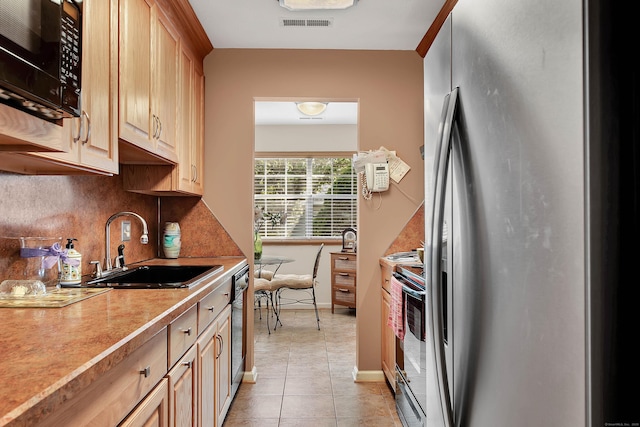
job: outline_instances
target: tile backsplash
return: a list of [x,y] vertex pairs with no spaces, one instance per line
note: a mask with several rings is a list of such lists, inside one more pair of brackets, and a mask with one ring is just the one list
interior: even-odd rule
[[112,214],[122,211],[133,211],[145,219],[149,228],[149,243],[145,246],[138,241],[142,228],[140,223],[135,217],[127,216],[116,219],[111,225],[110,233],[111,243],[110,250],[113,258],[117,253],[117,247],[121,241],[120,224],[122,220],[130,220],[132,229],[131,240],[125,243],[125,257],[127,264],[161,256],[158,250],[159,233],[165,221],[180,222],[183,242],[180,256],[207,256],[242,255],[240,250],[204,203],[197,197],[158,197],[123,191],[121,176],[29,176],[0,172],[0,280],[22,278],[25,264],[19,253],[20,243],[15,237],[26,236],[61,237],[63,245],[67,238],[76,238],[75,247],[82,255],[82,269],[84,275],[92,271],[91,260],[98,260],[103,264],[105,253],[105,223]]

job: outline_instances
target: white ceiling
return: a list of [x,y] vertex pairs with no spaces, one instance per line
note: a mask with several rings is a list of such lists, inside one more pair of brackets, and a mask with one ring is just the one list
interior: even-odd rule
[[[321,49],[394,50],[415,50],[443,5],[444,0],[360,0],[355,6],[345,10],[321,11],[290,11],[281,7],[277,0],[188,0],[203,26],[214,48]],[[315,27],[281,26],[281,18],[292,19],[323,19],[329,21],[330,27]]]
[[[277,0],[189,0],[214,48],[308,49],[375,50],[415,50],[443,5],[445,0],[360,0],[355,6],[345,10],[321,11],[290,11],[281,7]],[[357,124],[357,103],[331,103],[324,114],[314,119],[305,118],[297,111],[293,102],[258,102],[255,111],[256,124],[262,125],[299,124]],[[288,26],[281,25],[282,19],[294,19],[298,20],[319,19],[330,22],[328,27]]]

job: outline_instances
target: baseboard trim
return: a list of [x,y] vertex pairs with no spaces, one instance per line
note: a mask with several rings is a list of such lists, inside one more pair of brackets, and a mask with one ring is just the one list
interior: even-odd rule
[[256,383],[257,381],[258,376],[257,367],[256,369],[255,365],[251,371],[244,371],[243,377],[242,378],[242,382],[249,383]]
[[354,366],[352,374],[353,378],[355,382],[382,382],[387,381],[383,371],[381,370],[366,371],[358,370],[357,366]]

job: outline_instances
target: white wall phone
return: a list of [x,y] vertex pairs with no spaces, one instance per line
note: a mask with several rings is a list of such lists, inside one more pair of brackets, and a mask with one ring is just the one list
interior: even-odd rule
[[371,192],[379,192],[388,190],[389,186],[389,170],[388,163],[384,162],[384,163],[365,163],[366,188]]

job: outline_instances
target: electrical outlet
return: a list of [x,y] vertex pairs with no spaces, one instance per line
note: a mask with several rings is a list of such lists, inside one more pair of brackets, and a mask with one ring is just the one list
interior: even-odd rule
[[131,222],[129,221],[122,221],[121,226],[121,241],[130,241],[131,239]]

